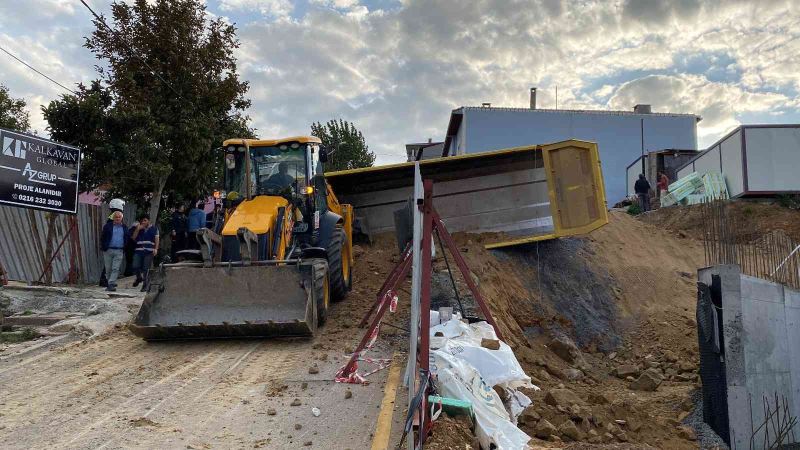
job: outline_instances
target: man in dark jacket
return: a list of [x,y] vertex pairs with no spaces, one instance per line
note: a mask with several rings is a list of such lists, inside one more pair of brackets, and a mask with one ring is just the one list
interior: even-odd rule
[[116,291],[116,284],[119,273],[120,266],[123,259],[123,251],[125,244],[130,238],[127,226],[123,222],[123,215],[121,211],[116,211],[111,215],[111,220],[104,225],[101,235],[101,248],[103,252],[105,273],[107,274],[107,291]]
[[[113,221],[113,217],[116,212],[122,212],[125,204],[124,200],[117,198],[113,198],[109,203],[110,213],[105,223],[110,223]],[[107,272],[104,266],[101,272],[99,283],[100,287],[108,287]]]
[[173,263],[177,261],[176,254],[179,251],[185,250],[187,245],[187,237],[188,229],[187,224],[186,209],[184,205],[180,205],[173,213],[172,218],[172,230],[171,235],[172,239],[171,254]]
[[639,199],[640,205],[643,212],[650,211],[650,192],[651,187],[649,183],[643,174],[640,174],[638,179],[635,184],[634,189]]

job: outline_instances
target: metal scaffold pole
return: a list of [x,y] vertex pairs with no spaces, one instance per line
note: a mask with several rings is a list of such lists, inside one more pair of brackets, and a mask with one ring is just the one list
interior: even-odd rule
[[[414,192],[412,209],[413,219],[412,264],[411,308],[409,350],[407,366],[405,376],[405,383],[408,388],[409,397],[408,402],[409,411],[413,410],[412,405],[417,389],[417,347],[420,318],[421,276],[421,259],[422,225],[423,220],[421,208],[424,198],[423,185],[418,162],[414,166]],[[416,444],[415,439],[408,438],[408,450],[413,450]]]

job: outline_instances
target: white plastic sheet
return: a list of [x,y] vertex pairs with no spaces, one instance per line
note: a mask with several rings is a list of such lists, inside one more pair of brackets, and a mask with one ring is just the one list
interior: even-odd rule
[[[493,443],[498,449],[523,450],[531,438],[516,426],[516,418],[531,403],[530,399],[516,389],[523,387],[538,389],[524,372],[509,346],[501,341],[499,350],[491,350],[481,347],[481,339],[497,339],[492,327],[484,321],[469,325],[455,319],[431,327],[431,369],[436,387],[443,396],[471,401],[476,417],[476,434],[482,446],[488,449]],[[500,386],[508,395],[506,405],[492,386]],[[438,324],[438,317],[432,311],[431,324]],[[444,336],[437,337],[437,332]]]

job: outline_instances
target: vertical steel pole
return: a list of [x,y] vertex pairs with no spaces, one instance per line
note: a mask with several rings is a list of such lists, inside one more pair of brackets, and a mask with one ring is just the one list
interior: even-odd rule
[[[414,192],[412,209],[413,217],[412,259],[411,314],[409,328],[410,332],[409,343],[409,351],[405,377],[405,383],[408,388],[408,411],[411,412],[414,399],[417,389],[417,355],[419,328],[420,309],[421,257],[420,252],[422,236],[422,205],[424,198],[422,181],[418,162],[414,163]],[[412,433],[408,440],[408,450],[415,450],[416,444]]]
[[[419,372],[429,378],[430,322],[431,288],[433,212],[432,198],[433,182],[429,180],[424,180],[423,225],[423,231],[421,245],[421,282],[420,305],[420,329]],[[428,412],[427,392],[422,392],[422,398],[420,410],[419,438],[420,448],[425,440],[430,429],[430,418]],[[421,386],[428,386],[428,380],[421,380]]]

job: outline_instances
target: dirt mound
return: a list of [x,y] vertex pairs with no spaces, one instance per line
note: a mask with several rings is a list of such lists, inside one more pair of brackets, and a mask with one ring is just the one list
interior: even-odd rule
[[432,450],[465,450],[480,449],[480,445],[471,430],[472,425],[469,419],[464,416],[451,417],[444,413],[433,425],[432,434],[425,443],[425,448]]
[[[570,238],[502,250],[486,250],[482,245],[493,236],[457,233],[454,237],[460,254],[464,257],[507,342],[513,346],[525,370],[543,391],[529,393],[534,403],[521,421],[521,428],[533,437],[542,418],[552,424],[558,432],[549,440],[534,438],[532,446],[563,446],[575,437],[581,442],[620,448],[697,448],[691,434],[679,428],[694,406],[690,394],[698,389],[696,335],[694,316],[696,269],[703,264],[703,244],[686,234],[684,238],[620,212],[612,212],[608,225],[583,238]],[[357,250],[355,294],[368,297],[374,295],[399,258],[394,236],[384,235]],[[433,263],[433,300],[436,306],[450,305],[459,310],[440,248]],[[449,253],[449,262],[466,314],[481,315]],[[580,351],[576,358],[568,362],[551,350],[552,338],[561,336],[576,343]],[[462,426],[451,430],[447,424],[430,439],[442,448],[462,448],[451,435],[467,437]],[[631,390],[632,381],[647,369],[654,369],[662,380],[655,391]],[[408,280],[402,284],[399,315],[386,320],[401,328],[407,327]],[[363,331],[346,326],[330,330],[331,346],[341,345],[341,337],[350,342]],[[403,330],[384,326],[380,337],[403,344],[408,336]],[[360,318],[370,302],[364,302],[334,312]],[[578,399],[576,404],[547,401],[547,397]],[[571,391],[572,396],[560,396],[560,390]]]
[[[689,237],[682,238],[620,212],[612,212],[608,225],[583,238],[571,238],[493,251],[483,249],[485,235],[458,234],[454,237],[507,341],[512,345],[527,372],[542,391],[528,392],[534,403],[521,421],[521,429],[534,437],[540,420],[547,420],[558,431],[552,440],[534,439],[533,446],[564,446],[558,442],[575,440],[617,448],[696,448],[692,436],[678,428],[694,406],[689,396],[698,388],[696,338],[694,315],[696,269],[703,264],[703,244]],[[580,355],[568,362],[550,349],[553,338],[560,336],[576,342]],[[655,391],[632,390],[632,382],[649,368],[657,371],[662,380]],[[440,256],[434,263],[434,271],[445,270]],[[455,276],[460,292],[467,292],[459,274]],[[562,389],[571,392],[570,396],[561,396]],[[568,398],[560,403],[553,398]],[[615,376],[628,370],[629,375]]]
[[595,265],[596,255],[588,240],[577,238],[569,238],[525,245],[493,252],[494,256],[512,263],[517,278],[523,279],[532,297],[537,299],[534,308],[538,316],[547,319],[524,329],[529,336],[536,336],[547,330],[554,335],[568,335],[580,346],[585,348],[594,347],[607,352],[616,348],[621,342],[620,333],[624,328],[625,321],[620,317],[616,300],[616,284],[604,267]]
[[[800,210],[783,207],[777,204],[760,201],[740,200],[734,200],[729,203],[728,214],[740,223],[749,225],[736,232],[747,233],[758,229],[761,233],[777,230],[785,231],[794,241],[800,241]],[[642,221],[671,231],[698,239],[702,239],[703,223],[700,205],[692,206],[678,206],[663,208],[638,216]]]

